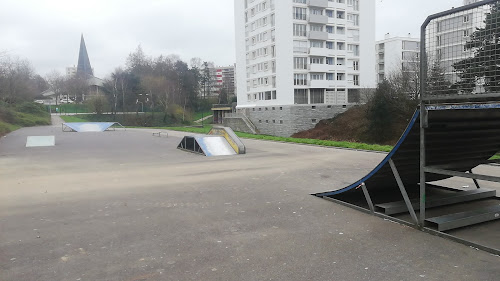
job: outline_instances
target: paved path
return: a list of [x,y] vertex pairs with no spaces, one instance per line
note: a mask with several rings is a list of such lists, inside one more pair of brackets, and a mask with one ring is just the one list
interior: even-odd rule
[[[121,130],[99,133],[64,133],[55,126],[19,129],[0,141],[0,280],[147,280],[454,280],[497,280],[500,275],[500,258],[466,246],[314,197],[308,194],[342,187],[358,179],[376,165],[386,155],[373,153],[244,139],[248,154],[229,157],[205,157],[175,149],[185,133],[173,132],[166,138],[153,137],[150,130]],[[56,135],[56,147],[28,148],[23,146],[27,135]]]
[[64,123],[64,122],[60,116],[56,115],[51,115],[51,122],[52,126],[59,127],[61,127],[62,123]]
[[199,123],[208,119],[214,116],[212,115],[208,115],[198,120],[194,121],[195,123]]

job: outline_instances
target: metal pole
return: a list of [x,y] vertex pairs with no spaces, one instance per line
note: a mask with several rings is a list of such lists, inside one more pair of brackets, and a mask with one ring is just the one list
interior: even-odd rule
[[395,165],[392,159],[389,159],[389,163],[395,178],[397,182],[398,186],[406,204],[411,216],[417,225],[419,224],[419,220],[418,220],[415,212],[411,202],[407,194],[406,190]]
[[374,206],[368,191],[364,182],[361,185],[362,190],[364,194],[370,209],[371,213],[374,214],[375,210],[374,211]]
[[425,130],[427,119],[427,114],[425,105],[424,100],[426,92],[427,70],[426,36],[426,27],[430,21],[429,17],[428,20],[423,24],[421,28],[420,59],[420,104],[420,164],[419,162],[420,170],[420,213],[419,224],[423,229],[425,220],[425,208],[426,186],[426,178],[424,169],[426,165],[425,140]]

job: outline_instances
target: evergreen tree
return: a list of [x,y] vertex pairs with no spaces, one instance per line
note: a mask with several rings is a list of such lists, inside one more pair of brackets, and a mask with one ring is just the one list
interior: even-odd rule
[[477,84],[482,84],[487,92],[498,92],[500,89],[500,2],[495,2],[491,7],[490,12],[486,15],[484,28],[479,28],[471,34],[470,38],[465,45],[465,50],[473,51],[473,56],[458,62],[453,65],[460,79],[455,85],[457,89],[469,94],[475,89]]
[[450,81],[446,78],[444,74],[444,70],[438,61],[435,61],[429,71],[427,82],[427,95],[450,94],[451,92],[451,87],[452,85]]

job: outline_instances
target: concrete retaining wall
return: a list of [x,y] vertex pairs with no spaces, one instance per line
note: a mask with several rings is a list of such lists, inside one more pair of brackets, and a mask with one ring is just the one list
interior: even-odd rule
[[[264,134],[277,136],[288,137],[295,133],[313,128],[320,120],[332,118],[345,111],[354,105],[294,105],[292,106],[260,106],[252,108],[237,109],[237,113],[246,115],[257,128],[260,134]],[[239,121],[235,120],[237,118],[225,118],[224,125],[230,127],[234,130],[247,132],[244,127],[247,127],[243,120]]]

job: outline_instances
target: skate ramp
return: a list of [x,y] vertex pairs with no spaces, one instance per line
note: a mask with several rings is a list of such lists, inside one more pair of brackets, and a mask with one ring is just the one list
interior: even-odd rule
[[223,136],[212,136],[198,135],[196,136],[185,136],[180,143],[177,148],[183,150],[207,156],[220,156],[235,155],[237,154],[231,145],[227,141]]
[[118,127],[124,128],[122,125],[116,122],[71,122],[69,123],[63,123],[62,126],[62,130],[66,132],[103,132],[109,130],[115,126],[120,126]]

